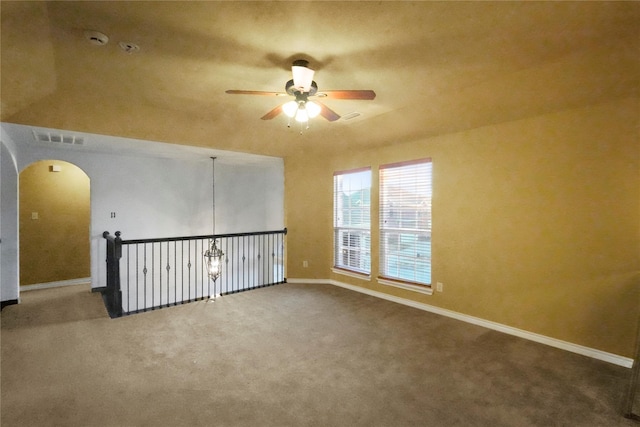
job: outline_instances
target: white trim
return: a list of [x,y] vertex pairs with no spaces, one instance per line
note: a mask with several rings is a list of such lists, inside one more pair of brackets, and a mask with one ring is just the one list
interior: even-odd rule
[[371,277],[370,274],[361,273],[359,274],[356,272],[351,272],[351,271],[339,268],[334,268],[333,266],[332,271],[334,273],[339,274],[355,278],[366,281],[371,281]]
[[378,278],[377,281],[380,285],[391,286],[407,290],[424,294],[429,295],[433,295],[433,289],[430,287],[420,286],[403,283],[381,278]]
[[297,283],[329,284],[401,304],[451,318],[511,335],[560,349],[617,365],[627,368],[631,368],[633,364],[633,359],[615,354],[569,342],[512,327],[502,324],[434,306],[372,290],[329,279],[324,280],[318,279],[288,279],[288,282]]
[[68,280],[51,282],[20,286],[20,292],[35,290],[51,288],[67,286],[86,284],[91,285],[91,280],[90,276],[85,278],[74,279]]

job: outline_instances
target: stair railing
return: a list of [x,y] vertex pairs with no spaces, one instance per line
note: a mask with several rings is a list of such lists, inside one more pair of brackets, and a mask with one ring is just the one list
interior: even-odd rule
[[[107,241],[107,287],[105,291],[105,302],[113,317],[156,309],[243,291],[287,282],[284,276],[284,238],[287,232],[286,228],[282,230],[182,237],[127,240],[120,240],[120,231],[114,239],[106,230],[103,235]],[[203,255],[214,239],[224,253],[221,276],[215,281],[208,276]],[[110,265],[110,250],[114,254],[111,258],[117,266]],[[117,249],[110,249],[111,241]],[[117,305],[121,309],[118,315]]]

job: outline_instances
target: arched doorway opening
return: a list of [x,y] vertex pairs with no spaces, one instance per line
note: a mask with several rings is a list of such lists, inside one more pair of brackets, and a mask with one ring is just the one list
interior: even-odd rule
[[43,160],[31,164],[19,173],[19,231],[20,291],[90,282],[91,271],[90,238],[90,179],[84,171],[72,163],[56,160]]

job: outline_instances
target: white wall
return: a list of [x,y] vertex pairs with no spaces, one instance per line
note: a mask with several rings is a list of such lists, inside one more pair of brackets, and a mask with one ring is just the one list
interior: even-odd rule
[[284,228],[284,163],[280,162],[277,168],[272,164],[256,164],[250,167],[243,167],[239,168],[233,165],[216,163],[216,178],[215,182],[216,196],[216,233],[228,233],[275,230]]
[[[68,161],[81,168],[91,179],[91,265],[92,287],[105,286],[105,242],[101,233],[121,231],[123,239],[132,239],[204,235],[212,233],[212,160],[206,152],[179,159],[153,157],[153,151],[148,154],[105,153],[79,148],[58,147],[13,140],[7,144],[7,149],[15,158],[18,172],[35,161],[47,159]],[[284,225],[284,164],[281,158],[264,158],[243,162],[235,154],[226,159],[223,152],[216,152],[215,170],[216,180],[216,233],[228,233],[282,229]],[[5,178],[5,156],[3,150],[2,179],[2,217],[8,216],[17,228],[17,197],[11,194],[11,190],[17,183]],[[14,236],[2,237],[2,270],[16,268],[18,246]],[[2,300],[15,299],[18,284],[2,279]],[[15,261],[10,254],[5,255],[5,248],[14,247]],[[167,144],[156,143],[166,150]],[[3,131],[3,139],[11,138]],[[116,217],[111,219],[111,212],[115,212]]]
[[5,143],[1,141],[0,146],[0,240],[0,301],[16,300],[19,296],[18,287],[18,270],[19,266],[18,251],[18,219],[17,202],[18,186],[16,165],[14,159]]

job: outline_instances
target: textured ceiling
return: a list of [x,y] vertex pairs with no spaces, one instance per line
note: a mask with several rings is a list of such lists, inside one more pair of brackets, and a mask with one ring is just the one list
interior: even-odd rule
[[[631,96],[640,95],[640,2],[141,2],[21,2],[1,1],[1,121],[6,122],[276,156],[331,150],[336,151],[393,144]],[[259,118],[282,102],[283,98],[224,94],[227,89],[283,91],[293,59],[308,59],[320,89],[372,89],[378,94],[374,101],[324,100],[325,104],[342,116],[358,111],[358,118],[329,122],[317,117],[301,136],[297,126],[288,127],[283,114],[267,122]],[[97,30],[109,36],[109,44],[95,47],[83,37],[84,30]],[[118,42],[136,43],[141,51],[129,54],[119,48]]]

